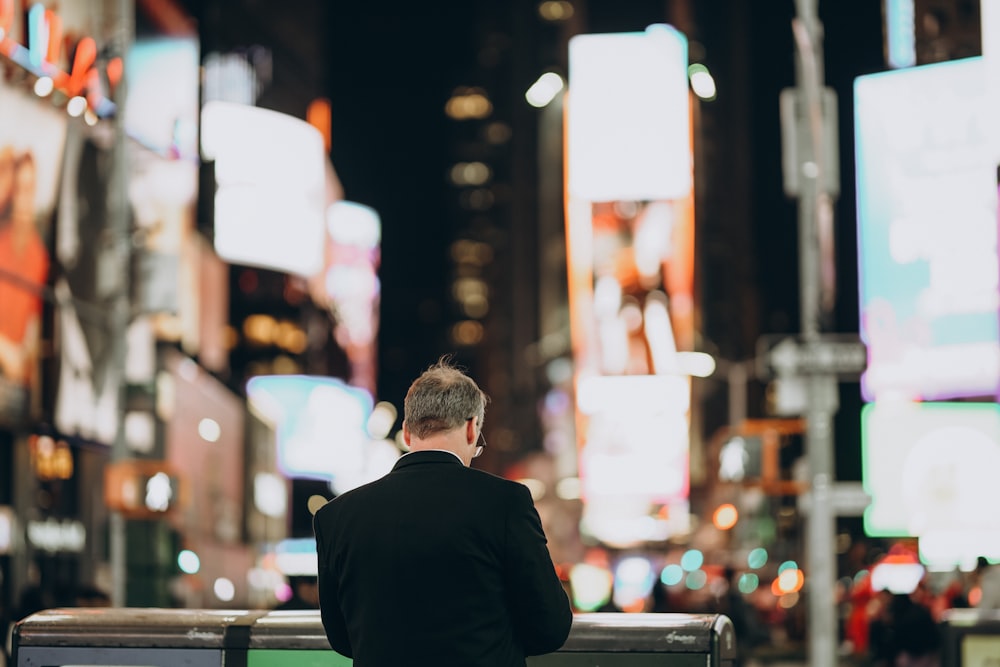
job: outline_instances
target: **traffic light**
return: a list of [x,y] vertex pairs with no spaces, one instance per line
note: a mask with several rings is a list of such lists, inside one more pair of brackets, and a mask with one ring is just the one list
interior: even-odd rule
[[718,479],[722,482],[730,482],[748,486],[759,486],[767,495],[797,495],[805,491],[805,484],[792,478],[791,470],[796,460],[803,455],[802,439],[805,423],[803,419],[754,419],[743,421],[739,426],[722,428],[714,437],[718,453]]

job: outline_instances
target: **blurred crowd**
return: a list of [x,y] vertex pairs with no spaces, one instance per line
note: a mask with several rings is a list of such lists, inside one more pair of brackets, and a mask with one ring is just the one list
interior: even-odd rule
[[939,664],[941,645],[940,622],[947,610],[959,608],[1000,609],[1000,565],[992,565],[980,557],[976,568],[970,572],[961,571],[925,573],[912,591],[875,590],[870,572],[862,571],[855,578],[852,586],[844,589],[841,604],[843,623],[843,637],[842,652],[861,664],[873,667],[932,667]]
[[[957,569],[947,572],[927,571],[907,547],[896,545],[872,561],[858,565],[851,575],[839,580],[836,587],[839,628],[839,664],[860,667],[940,667],[943,646],[942,621],[947,610],[964,608],[981,609],[1000,609],[1000,564],[993,565],[982,558],[971,572]],[[667,587],[657,581],[642,608],[623,610],[610,601],[596,611],[619,611],[713,613],[725,614],[732,620],[736,634],[740,666],[775,663],[800,664],[806,656],[808,639],[807,604],[805,596],[785,607],[764,586],[746,595],[739,590],[740,572],[727,567],[725,573],[699,591]],[[879,565],[904,565],[899,570],[905,576],[872,575]]]

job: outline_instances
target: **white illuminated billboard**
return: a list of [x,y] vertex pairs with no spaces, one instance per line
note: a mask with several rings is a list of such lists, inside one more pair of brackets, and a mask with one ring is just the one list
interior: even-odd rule
[[305,121],[281,113],[250,106],[214,101],[206,104],[202,112],[202,156],[207,161],[214,161],[217,190],[214,197],[214,220],[215,248],[220,257],[231,263],[257,266],[309,277],[319,272],[323,264],[326,204],[326,160],[322,134]]
[[862,455],[864,488],[873,498],[864,518],[866,533],[873,536],[898,537],[920,537],[921,556],[925,561],[950,565],[975,561],[976,556],[1000,558],[1000,488],[996,482],[996,473],[1000,468],[1000,406],[994,403],[915,403],[900,401],[885,401],[865,406],[862,412]]
[[327,480],[337,494],[378,478],[389,472],[401,452],[383,440],[372,438],[368,431],[368,421],[374,408],[372,396],[363,389],[349,385],[336,378],[298,375],[281,376],[256,376],[246,384],[249,407],[275,429],[277,437],[277,467],[287,477]]
[[997,253],[997,204],[996,161],[990,146],[995,119],[989,110],[985,66],[981,58],[968,59],[858,77],[855,87],[860,334],[868,349],[868,366],[862,378],[862,392],[868,401],[894,396],[912,400],[938,400],[959,397],[996,396],[1000,380],[1000,266]]
[[664,540],[674,534],[687,532],[689,525],[689,432],[690,380],[685,376],[657,375],[588,376],[578,381],[577,406],[587,419],[586,442],[580,453],[579,469],[584,507],[582,530],[605,543],[623,547],[643,542]]
[[687,75],[687,40],[681,33],[667,25],[652,25],[645,32],[577,35],[569,41],[569,90],[567,102],[567,166],[570,196],[592,201],[673,199],[685,196],[692,184],[691,127]]

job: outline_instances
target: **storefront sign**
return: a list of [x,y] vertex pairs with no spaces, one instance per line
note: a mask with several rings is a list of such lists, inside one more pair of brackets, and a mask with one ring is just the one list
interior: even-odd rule
[[82,552],[86,543],[86,529],[81,521],[70,519],[57,519],[50,517],[43,521],[29,521],[27,525],[27,535],[29,543],[36,549],[49,552],[63,552],[78,553]]

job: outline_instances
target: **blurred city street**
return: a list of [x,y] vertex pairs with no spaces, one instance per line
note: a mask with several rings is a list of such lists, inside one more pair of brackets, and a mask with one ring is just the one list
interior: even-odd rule
[[731,0],[443,0],[439,3],[224,0],[0,0],[0,628],[53,608],[261,612],[319,605],[299,589],[318,573],[313,516],[326,503],[386,475],[409,450],[403,428],[404,398],[413,379],[446,355],[490,396],[473,467],[526,486],[543,526],[548,550],[578,619],[600,612],[726,615],[733,623],[741,667],[889,667],[896,657],[984,667],[1000,653],[990,612],[1000,604],[1000,314],[999,225],[1000,7],[980,0],[802,0],[766,4]]

